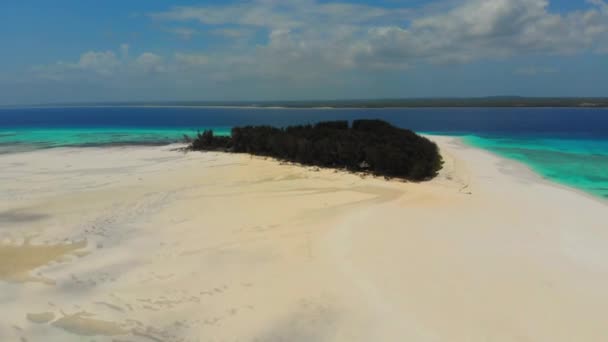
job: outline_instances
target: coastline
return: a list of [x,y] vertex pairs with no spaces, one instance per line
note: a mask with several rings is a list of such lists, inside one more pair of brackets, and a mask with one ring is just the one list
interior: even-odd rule
[[[506,157],[492,151],[466,143],[462,138],[455,136],[449,136],[450,138],[454,138],[454,141],[464,146],[481,151],[495,158],[501,159],[504,164],[511,164],[511,168],[518,168],[518,176],[523,178],[523,176],[532,178],[535,182],[542,183],[548,186],[552,186],[563,190],[572,192],[576,194],[598,202],[604,204],[608,204],[608,199],[591,194],[578,188],[549,179],[534,170],[529,166],[522,162],[511,158]],[[422,134],[426,137],[432,139],[433,135]],[[439,137],[443,137],[440,134]]]
[[81,105],[26,105],[0,106],[0,110],[7,109],[33,109],[78,108],[164,108],[217,109],[238,109],[281,110],[383,110],[406,109],[462,109],[489,108],[502,109],[509,108],[548,109],[566,109],[570,108],[577,109],[585,109],[604,110],[608,111],[608,104],[599,106],[582,106],[578,105],[560,106],[549,105],[537,106],[532,105],[526,106],[490,106],[482,105],[460,106],[434,106],[430,105],[412,106],[372,106],[368,107],[362,106],[312,106],[308,107],[304,106],[270,106],[248,105],[154,105],[136,104],[114,105],[110,104],[90,105],[85,104]]
[[401,340],[438,341],[535,340],[539,341],[604,340],[608,335],[603,328],[608,300],[605,289],[608,284],[608,235],[603,224],[607,202],[545,180],[524,165],[464,144],[458,138],[431,136],[440,146],[446,165],[437,178],[429,182],[407,183],[331,170],[298,166],[245,155],[172,151],[178,145],[159,147],[66,148],[1,155],[0,216],[0,300],[4,304],[0,317],[0,337],[10,340],[80,341],[86,337],[101,341],[177,341],[181,339],[339,341]]

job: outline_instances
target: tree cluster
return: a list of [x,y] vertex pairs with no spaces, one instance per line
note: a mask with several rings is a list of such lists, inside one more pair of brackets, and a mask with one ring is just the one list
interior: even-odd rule
[[200,132],[190,145],[191,150],[218,150],[272,157],[283,160],[322,167],[342,168],[358,172],[367,172],[388,177],[396,177],[416,181],[426,180],[435,177],[442,166],[442,160],[436,144],[410,130],[398,128],[380,120],[355,120],[350,127],[348,121],[339,121],[321,122],[314,125],[302,125],[279,128],[268,126],[250,126],[233,128],[230,137],[216,136],[210,131]]

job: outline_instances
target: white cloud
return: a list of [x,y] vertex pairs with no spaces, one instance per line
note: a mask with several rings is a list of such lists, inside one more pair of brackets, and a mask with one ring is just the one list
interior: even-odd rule
[[93,80],[100,76],[105,79],[115,78],[119,76],[142,74],[159,73],[167,71],[167,66],[165,65],[163,57],[146,51],[133,60],[129,56],[129,50],[130,48],[128,44],[121,44],[118,50],[121,56],[119,59],[114,51],[89,51],[82,54],[77,62],[65,62],[61,61],[54,64],[35,66],[30,71],[36,76],[43,79],[58,81],[64,80],[83,79]]
[[478,59],[491,58],[503,58],[515,55],[532,54],[569,54],[591,50],[608,43],[602,34],[608,27],[608,16],[600,13],[596,9],[574,12],[563,15],[547,12],[548,0],[470,0],[448,12],[415,19],[409,27],[382,27],[370,29],[369,34],[361,39],[360,43],[366,49],[359,49],[367,59],[389,56],[414,62],[446,63],[451,62],[466,62]]
[[332,25],[362,24],[374,21],[385,21],[404,20],[412,11],[408,9],[400,8],[388,9],[374,6],[340,3],[322,3],[312,0],[256,0],[248,2],[221,6],[197,6],[175,7],[168,11],[159,13],[153,13],[148,15],[154,19],[176,21],[197,21],[203,24],[212,25],[233,24],[276,29],[297,28],[306,27],[314,23],[322,25]]
[[[176,7],[166,12],[151,14],[154,19],[174,21],[197,21],[206,25],[236,25],[240,27],[256,27],[260,30],[267,30],[268,43],[251,48],[254,53],[273,60],[299,62],[306,58],[315,63],[327,63],[340,68],[405,68],[421,63],[460,63],[489,58],[506,58],[513,55],[530,54],[570,54],[587,51],[604,51],[608,46],[608,7],[603,0],[588,0],[591,6],[586,10],[561,14],[548,12],[548,0],[467,0],[459,1],[447,11],[443,7],[441,12],[420,12],[414,18],[415,10],[408,8],[388,8],[342,3],[322,3],[312,0],[255,0],[247,3],[218,6]],[[220,28],[215,30],[229,36],[232,31]]]
[[[548,0],[459,0],[420,10],[339,3],[329,3],[312,0],[254,0],[243,3],[192,7],[176,7],[162,13],[149,14],[152,18],[181,25],[186,23],[194,28],[177,27],[171,31],[185,39],[205,32],[226,39],[220,44],[211,46],[205,51],[167,51],[163,54],[147,52],[129,57],[129,45],[122,46],[117,54],[111,51],[86,52],[74,63],[60,63],[34,68],[35,73],[46,79],[59,80],[81,77],[105,79],[112,77],[123,81],[130,77],[163,79],[164,84],[177,83],[213,87],[219,82],[253,85],[265,83],[283,90],[287,85],[310,86],[333,84],[340,81],[384,73],[393,75],[400,71],[413,69],[422,64],[466,63],[483,59],[506,59],[514,56],[537,55],[565,55],[581,53],[608,53],[608,6],[604,0],[588,0],[588,8],[566,13],[550,12]],[[550,69],[538,67],[516,70],[518,74],[546,74]]]
[[166,71],[166,66],[164,65],[164,61],[163,57],[153,53],[145,52],[140,55],[135,61],[135,67],[139,70],[145,73],[160,73]]
[[110,51],[98,52],[93,51],[89,51],[81,55],[79,60],[73,67],[83,70],[90,71],[103,75],[109,75],[113,73],[120,64],[120,62],[117,58],[114,52]]

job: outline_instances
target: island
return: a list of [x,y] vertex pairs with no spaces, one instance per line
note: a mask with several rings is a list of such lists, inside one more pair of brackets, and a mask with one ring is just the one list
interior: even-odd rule
[[434,178],[442,166],[442,159],[436,144],[410,130],[396,127],[382,120],[354,120],[351,127],[348,121],[331,121],[280,128],[268,126],[233,127],[231,136],[216,136],[211,129],[199,133],[189,146],[189,150],[237,152],[271,157],[304,165],[345,169],[356,172],[364,172],[389,178],[399,178],[412,181],[422,181]]

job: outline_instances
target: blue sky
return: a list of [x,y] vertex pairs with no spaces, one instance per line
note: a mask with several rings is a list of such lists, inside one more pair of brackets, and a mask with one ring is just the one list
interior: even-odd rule
[[529,96],[608,96],[608,4],[602,0],[440,0],[329,1],[325,0],[169,1],[149,0],[115,1],[72,0],[42,1],[3,0],[0,5],[0,104],[103,101],[182,100],[249,100],[322,99],[516,95]]

